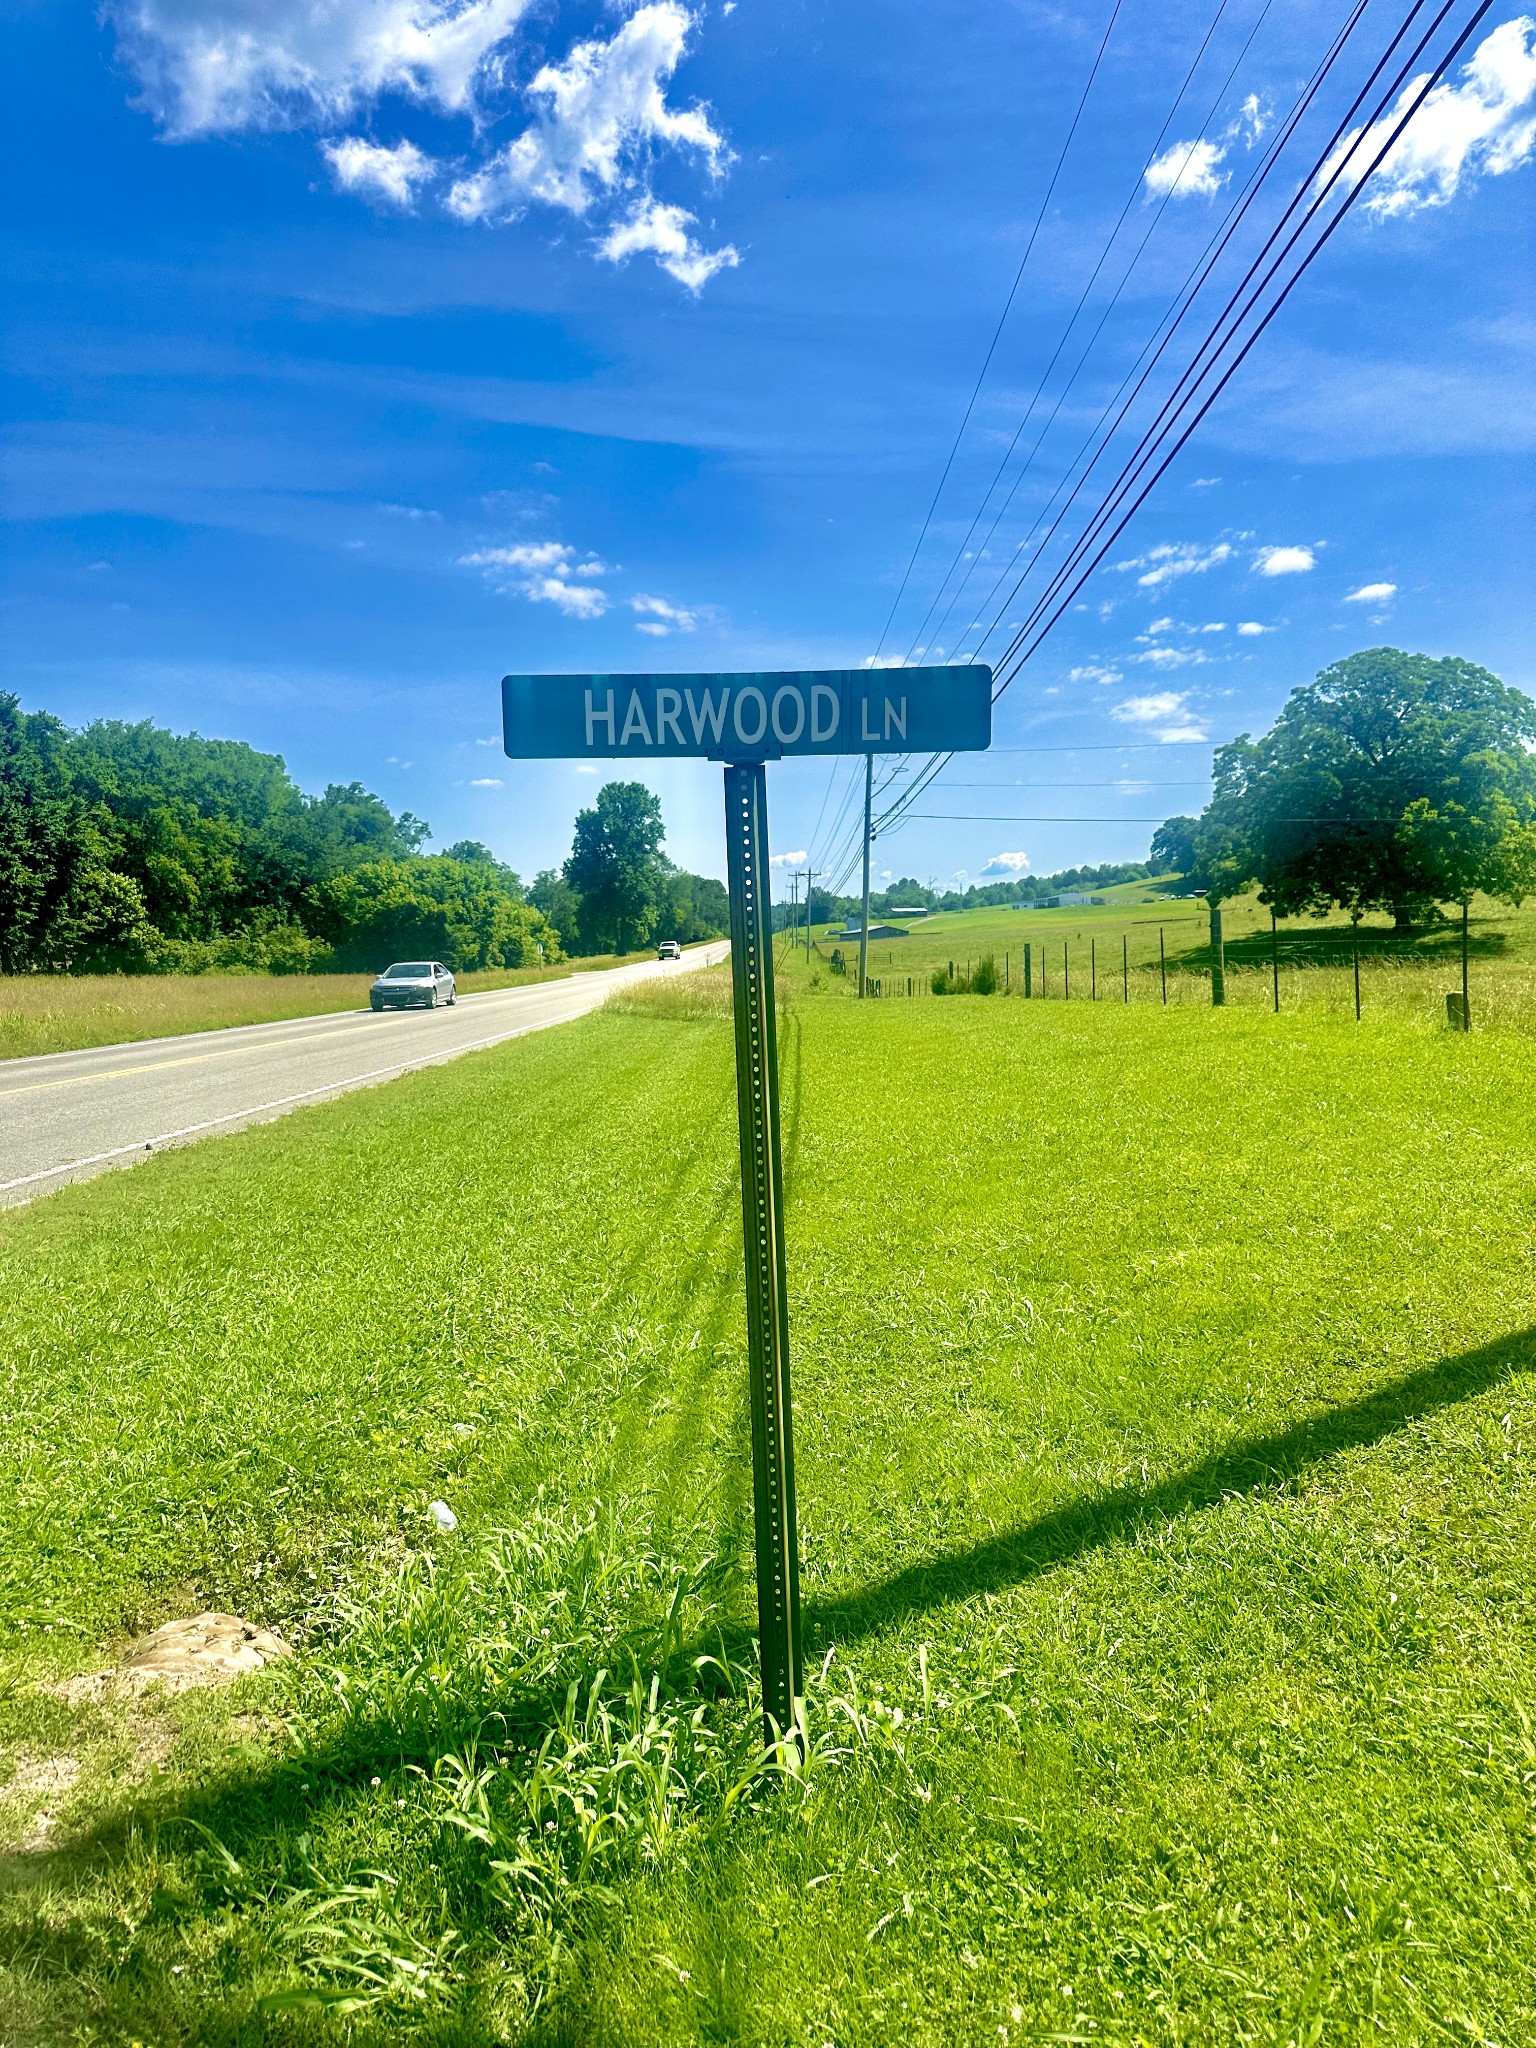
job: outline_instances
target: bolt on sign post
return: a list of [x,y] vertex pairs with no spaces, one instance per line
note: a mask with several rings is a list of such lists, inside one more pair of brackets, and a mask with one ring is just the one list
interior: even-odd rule
[[723,763],[753,1452],[757,1584],[765,1743],[792,1739],[803,1691],[771,922],[765,762],[793,755],[863,755],[984,750],[990,745],[992,672],[983,664],[884,671],[683,674],[507,675],[502,684],[505,753],[512,759],[607,759],[632,765],[661,758],[702,758]]

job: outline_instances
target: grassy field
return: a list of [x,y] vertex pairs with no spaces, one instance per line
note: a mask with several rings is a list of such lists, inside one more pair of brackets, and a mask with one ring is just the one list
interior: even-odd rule
[[[871,941],[869,972],[887,998],[929,993],[931,974],[953,961],[961,974],[991,953],[1012,995],[1023,993],[1023,947],[1032,947],[1032,993],[1048,998],[1099,1001],[1161,1004],[1165,975],[1169,1004],[1210,1004],[1209,917],[1202,901],[1158,896],[1153,885],[1132,884],[1105,891],[1104,907],[1038,911],[994,910],[942,914],[908,925],[906,938]],[[1273,952],[1279,951],[1281,1011],[1306,1008],[1354,1018],[1353,942],[1347,917],[1287,920],[1272,940],[1269,915],[1251,893],[1223,907],[1228,1005],[1257,1009],[1273,1007]],[[1363,919],[1359,932],[1362,1010],[1437,1028],[1445,1024],[1445,993],[1460,987],[1459,922],[1397,935],[1386,918]],[[1536,1037],[1536,901],[1520,909],[1477,898],[1469,931],[1474,1021]],[[856,995],[857,944],[818,926],[811,960],[781,937],[778,958],[790,987]],[[834,947],[841,951],[849,972],[840,977],[830,969]]]
[[[6,1315],[0,1569],[0,2039],[5,2042],[562,2044],[1194,2044],[1529,2043],[1536,2038],[1536,1094],[1525,1041],[1247,1011],[988,1002],[792,1003],[781,1022],[812,1756],[793,1776],[757,1756],[752,1686],[750,1524],[730,1036],[704,982],[162,1159],[0,1216]],[[210,1605],[277,1625],[300,1653],[226,1692],[131,1704],[64,1691],[132,1630]]]
[[[367,1005],[370,975],[252,975],[0,976],[0,1059],[333,1012]],[[457,978],[460,992],[469,993],[542,981],[652,957],[648,951],[625,956],[597,957],[553,966],[466,974]]]

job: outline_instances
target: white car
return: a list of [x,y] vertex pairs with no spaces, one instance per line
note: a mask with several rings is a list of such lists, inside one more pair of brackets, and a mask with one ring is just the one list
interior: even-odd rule
[[665,941],[659,946],[657,957],[660,962],[669,962],[682,961],[682,950],[680,944],[675,941]]
[[435,1009],[441,1002],[451,1006],[456,1002],[456,983],[453,973],[440,962],[433,961],[395,962],[375,980],[370,991],[370,1007],[375,1013],[387,1008],[424,1007]]

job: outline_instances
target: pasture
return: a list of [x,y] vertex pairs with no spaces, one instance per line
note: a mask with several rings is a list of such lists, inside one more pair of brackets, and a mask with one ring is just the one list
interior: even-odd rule
[[[780,1020],[811,1756],[794,1774],[758,1757],[752,1685],[751,1518],[730,1031],[705,977],[547,1032],[0,1215],[6,1315],[0,1573],[0,2040],[23,2042],[702,2044],[1244,2043],[1527,2042],[1536,2034],[1536,1378],[1536,1091],[1524,1040],[1246,1007],[790,1000]],[[299,1653],[227,1691],[129,1703],[68,1688],[134,1630],[209,1606],[276,1626]]]
[[[1210,1003],[1209,921],[1204,902],[1160,893],[1157,884],[1129,884],[1102,891],[1104,906],[1041,910],[997,909],[943,913],[909,923],[906,938],[871,940],[869,972],[888,998],[928,993],[932,973],[953,961],[961,974],[991,952],[1011,994],[1022,994],[1024,945],[1032,947],[1032,993],[1050,999],[1101,1002],[1161,1003],[1165,979],[1169,1005]],[[1277,952],[1282,1013],[1303,1008],[1354,1019],[1353,941],[1347,916],[1289,919],[1272,935],[1269,915],[1252,891],[1224,906],[1227,1005],[1272,1009]],[[1460,986],[1460,922],[1395,933],[1387,917],[1363,918],[1358,933],[1363,1010],[1432,1028],[1445,1025],[1445,993]],[[1520,908],[1479,897],[1472,905],[1469,953],[1474,1022],[1536,1036],[1536,901]],[[777,959],[789,984],[831,994],[857,992],[857,940],[841,937],[841,927],[817,927],[811,961],[782,934]],[[840,977],[830,968],[833,948],[841,950],[848,972]]]

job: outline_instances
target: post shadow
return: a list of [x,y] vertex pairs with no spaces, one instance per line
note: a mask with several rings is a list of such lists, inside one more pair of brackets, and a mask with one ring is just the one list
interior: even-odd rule
[[921,1613],[981,1594],[1010,1588],[1093,1551],[1132,1538],[1144,1527],[1220,1503],[1226,1497],[1291,1479],[1350,1450],[1374,1445],[1414,1422],[1476,1396],[1515,1374],[1536,1369],[1536,1329],[1527,1329],[1398,1378],[1343,1406],[1322,1412],[1271,1435],[1238,1441],[1194,1467],[1148,1487],[1122,1487],[1098,1496],[1080,1498],[1033,1521],[970,1545],[955,1546],[847,1593],[822,1594],[806,1605],[807,1638],[818,1647],[875,1633]]

